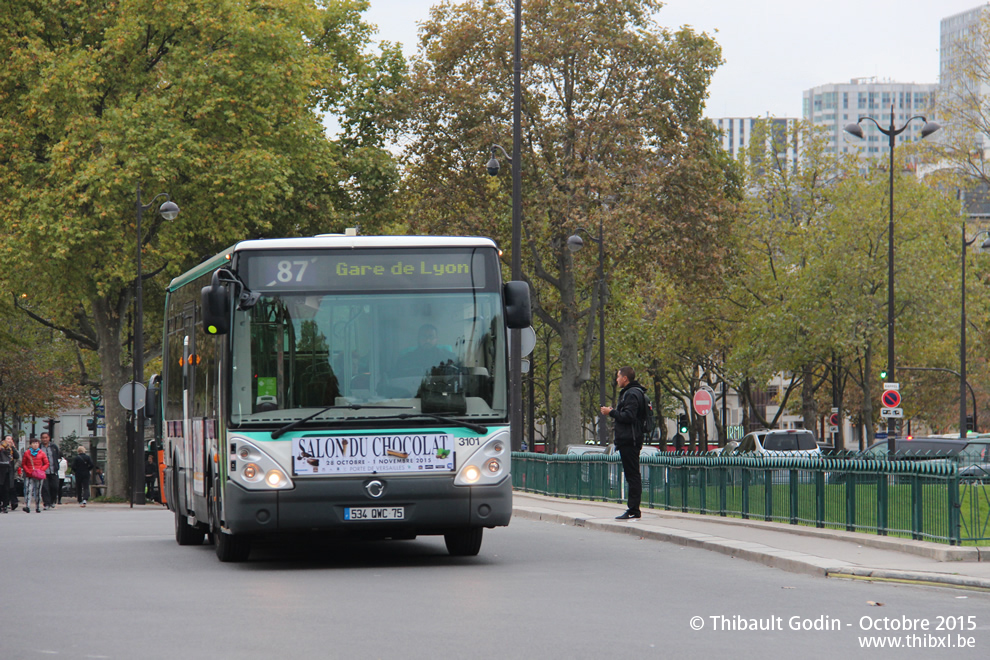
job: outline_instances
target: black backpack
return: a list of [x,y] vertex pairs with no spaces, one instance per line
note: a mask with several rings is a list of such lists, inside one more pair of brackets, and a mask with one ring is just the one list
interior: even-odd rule
[[644,404],[640,411],[640,429],[643,441],[648,442],[652,437],[657,427],[657,424],[654,406],[645,389],[640,389]]

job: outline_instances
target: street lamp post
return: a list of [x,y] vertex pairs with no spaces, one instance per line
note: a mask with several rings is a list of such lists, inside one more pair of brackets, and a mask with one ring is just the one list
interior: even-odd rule
[[[962,223],[961,280],[961,314],[960,337],[960,402],[959,406],[960,414],[960,438],[965,438],[967,431],[967,414],[966,393],[967,389],[966,372],[967,368],[966,355],[967,351],[966,340],[966,256],[968,246],[973,244],[980,236],[988,236],[981,246],[982,250],[990,248],[990,231],[985,229],[981,230],[970,240],[966,240],[966,225],[965,216]],[[975,426],[975,401],[974,397],[974,428]]]
[[[498,175],[500,167],[496,154],[499,150],[509,161],[512,167],[512,195],[511,280],[518,281],[522,280],[521,265],[521,220],[522,212],[521,189],[521,159],[522,145],[521,122],[521,0],[515,0],[514,5],[513,89],[513,155],[509,156],[501,146],[495,145],[491,146],[492,156],[487,165],[487,171],[492,176]],[[510,397],[509,401],[510,429],[510,443],[512,451],[520,451],[522,444],[522,425],[521,362],[522,356],[521,329],[509,329],[510,353]]]
[[[888,323],[887,352],[887,377],[890,382],[896,382],[895,371],[894,330],[894,165],[894,153],[897,136],[904,132],[913,120],[920,119],[925,122],[921,131],[922,139],[938,130],[941,126],[920,115],[912,116],[900,128],[895,128],[894,121],[895,117],[894,106],[891,104],[889,128],[883,128],[873,117],[860,117],[857,122],[846,125],[844,130],[854,136],[862,139],[864,134],[860,123],[865,120],[871,121],[881,133],[888,137],[889,155],[889,214],[888,237]],[[891,458],[895,455],[895,439],[896,429],[894,417],[889,417],[887,424],[887,439],[888,453]]]
[[143,465],[145,460],[143,450],[145,412],[138,412],[136,392],[137,384],[143,380],[143,322],[142,249],[142,217],[144,211],[150,209],[158,198],[163,197],[167,200],[159,207],[159,214],[167,221],[173,220],[179,214],[179,207],[172,201],[167,193],[159,193],[148,204],[142,204],[140,182],[136,186],[136,269],[134,339],[133,373],[131,387],[131,402],[134,409],[133,441],[130,454],[132,458],[131,473],[131,503],[144,504],[144,470]]
[[[606,375],[605,358],[606,354],[605,333],[605,316],[604,311],[606,292],[604,265],[605,258],[603,232],[603,216],[599,214],[598,239],[593,238],[586,229],[580,228],[576,231],[581,231],[589,235],[589,239],[598,244],[597,286],[599,287],[598,304],[599,328],[599,408],[606,407]],[[600,446],[608,445],[607,434],[606,415],[600,415],[598,426],[598,437]],[[576,232],[568,238],[567,243],[568,249],[573,252],[580,250],[585,243]]]

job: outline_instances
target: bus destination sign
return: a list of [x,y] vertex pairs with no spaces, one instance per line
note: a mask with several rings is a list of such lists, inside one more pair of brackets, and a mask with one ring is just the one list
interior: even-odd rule
[[348,250],[300,252],[282,255],[277,252],[243,253],[247,261],[247,285],[253,289],[314,289],[355,291],[429,289],[483,289],[486,285],[486,254],[495,257],[492,250],[475,250],[455,252],[373,251]]
[[450,471],[454,470],[453,436],[445,433],[424,433],[420,434],[340,435],[296,438],[292,440],[293,475],[365,474],[391,472],[427,472]]

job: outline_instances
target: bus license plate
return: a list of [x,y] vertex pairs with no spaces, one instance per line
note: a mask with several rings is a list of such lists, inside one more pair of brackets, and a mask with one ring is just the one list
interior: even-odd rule
[[344,521],[350,521],[400,520],[404,520],[404,507],[344,507]]

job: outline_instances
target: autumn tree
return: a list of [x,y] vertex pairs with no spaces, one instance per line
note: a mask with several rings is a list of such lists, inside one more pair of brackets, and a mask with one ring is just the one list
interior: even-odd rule
[[[170,277],[239,239],[340,230],[361,214],[373,221],[395,187],[397,170],[382,146],[384,136],[372,120],[374,97],[400,80],[404,62],[394,47],[372,56],[364,49],[372,32],[359,16],[368,3],[357,0],[194,0],[178,3],[145,0],[50,2],[11,0],[0,5],[0,186],[6,203],[0,208],[0,252],[4,265],[2,289],[45,302],[41,320],[99,356],[103,391],[114,394],[128,378],[122,335],[134,291],[136,242],[141,246],[150,295]],[[126,496],[124,415],[114,396],[106,396],[110,496]],[[167,223],[147,212],[139,238],[135,230],[135,200],[139,185],[145,202],[164,191],[183,209],[177,219]],[[326,138],[319,114],[326,112],[341,115],[342,137],[334,143]],[[158,328],[147,322],[148,346],[157,345]]]
[[9,299],[0,302],[0,314],[5,320],[4,328],[0,329],[0,436],[13,432],[19,419],[33,417],[41,419],[53,416],[73,402],[73,397],[79,393],[78,371],[75,367],[75,352],[73,344],[53,331],[15,314]]
[[[534,314],[560,338],[560,438],[565,444],[581,438],[581,385],[590,379],[595,341],[594,317],[603,304],[594,250],[571,254],[566,239],[581,227],[594,238],[601,223],[606,241],[606,271],[612,296],[626,295],[622,287],[639,271],[659,270],[674,278],[718,277],[722,255],[717,238],[728,229],[723,207],[728,185],[718,157],[711,125],[701,117],[710,78],[721,60],[719,47],[710,37],[687,28],[668,30],[656,23],[662,4],[655,0],[535,0],[523,4],[522,90],[523,170],[523,272],[534,288]],[[416,231],[492,235],[508,249],[511,177],[488,178],[484,167],[491,145],[511,143],[512,56],[512,3],[506,0],[472,0],[458,4],[446,2],[436,6],[421,30],[421,42],[404,100],[406,182],[410,224]]]
[[[794,163],[779,160],[766,141],[756,140],[751,145],[747,213],[738,230],[738,277],[730,280],[732,299],[739,311],[729,362],[739,381],[762,386],[773,373],[789,373],[791,388],[778,403],[803,413],[806,427],[815,429],[821,392],[828,390],[856,424],[872,430],[877,419],[878,373],[886,351],[887,307],[887,264],[890,172],[881,163],[831,156],[822,135],[800,124],[792,139],[802,143],[802,157]],[[952,336],[953,314],[958,296],[958,204],[935,179],[919,179],[904,152],[895,164],[895,319],[898,366],[944,361],[944,336]],[[851,383],[844,405],[842,383]]]

